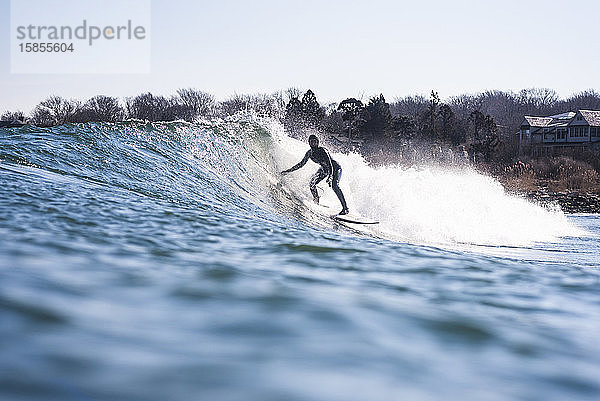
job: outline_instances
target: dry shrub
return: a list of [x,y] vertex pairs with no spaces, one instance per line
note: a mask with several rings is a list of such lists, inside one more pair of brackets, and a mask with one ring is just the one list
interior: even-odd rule
[[535,190],[541,187],[548,187],[549,190],[554,192],[575,191],[600,192],[600,174],[589,164],[583,161],[573,159],[565,156],[560,157],[533,159],[525,162],[518,161],[504,169],[502,176],[502,180],[506,187],[510,189],[525,190]]
[[591,165],[585,162],[562,156],[548,159],[540,159],[537,164],[536,176],[546,178],[550,180],[550,188],[554,191],[576,190],[585,191],[590,191],[599,188],[600,180],[600,176]]
[[518,161],[513,164],[505,168],[502,175],[503,177],[502,181],[507,188],[513,190],[523,190],[530,191],[538,189],[536,177],[534,170],[531,164],[520,161]]
[[553,183],[554,184],[552,189],[556,191],[577,190],[589,192],[592,191],[598,191],[600,188],[600,176],[594,169],[588,168],[590,169],[576,169],[572,172],[563,174],[560,179]]

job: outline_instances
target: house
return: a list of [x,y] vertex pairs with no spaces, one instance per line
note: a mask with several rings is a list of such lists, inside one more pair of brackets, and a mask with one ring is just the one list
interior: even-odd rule
[[588,110],[579,110],[575,112],[568,112],[545,117],[525,116],[520,126],[519,139],[519,153],[526,152],[536,156],[562,154],[572,154],[588,149],[600,147],[600,111]]

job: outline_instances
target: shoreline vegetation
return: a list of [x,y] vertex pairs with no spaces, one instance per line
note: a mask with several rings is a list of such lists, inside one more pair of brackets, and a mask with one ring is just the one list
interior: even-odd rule
[[39,103],[28,116],[19,111],[6,111],[0,118],[0,127],[16,127],[26,124],[47,127],[71,123],[102,122],[117,122],[135,119],[154,122],[182,120],[192,122],[202,119],[226,118],[240,112],[251,111],[258,115],[279,120],[291,136],[304,140],[308,133],[317,133],[326,144],[337,151],[358,151],[373,165],[397,164],[407,166],[422,164],[445,165],[470,165],[482,172],[496,178],[509,192],[525,196],[541,204],[558,204],[566,213],[600,213],[600,150],[589,148],[576,153],[540,157],[523,154],[519,148],[519,127],[525,115],[544,116],[582,109],[600,110],[600,94],[591,89],[562,99],[551,89],[525,89],[518,92],[492,91],[455,96],[443,101],[434,90],[429,97],[415,95],[397,98],[389,104],[382,94],[365,100],[348,98],[336,103],[321,105],[312,90],[302,91],[295,87],[271,94],[235,95],[223,101],[216,101],[213,95],[196,89],[181,89],[169,97],[147,93],[123,99],[99,94],[84,102],[53,95]]

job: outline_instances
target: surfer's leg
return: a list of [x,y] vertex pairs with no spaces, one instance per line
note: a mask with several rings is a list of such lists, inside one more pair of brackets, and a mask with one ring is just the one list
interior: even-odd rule
[[342,169],[340,168],[336,169],[333,174],[332,184],[332,188],[336,194],[343,208],[340,214],[347,214],[348,210],[346,202],[343,194],[339,186],[339,182],[341,178]]
[[317,190],[316,185],[326,177],[326,175],[325,171],[321,168],[319,168],[319,169],[312,177],[310,181],[309,187],[314,199],[315,203],[319,203],[319,196]]

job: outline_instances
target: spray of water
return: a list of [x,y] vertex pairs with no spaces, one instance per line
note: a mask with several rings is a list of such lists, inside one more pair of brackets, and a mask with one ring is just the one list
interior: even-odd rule
[[[391,239],[419,243],[462,243],[507,246],[523,246],[540,241],[556,241],[560,236],[583,235],[582,231],[572,225],[559,209],[548,209],[524,199],[507,193],[499,182],[468,167],[413,166],[409,168],[400,166],[372,167],[358,154],[344,154],[332,152],[332,157],[342,165],[343,172],[340,184],[351,210],[366,217],[380,221],[379,226],[363,227],[371,234]],[[289,137],[277,126],[272,124],[269,128],[275,143],[273,156],[274,170],[283,170],[298,162],[308,149],[307,143]],[[318,166],[309,161],[305,167],[283,178],[284,186],[313,211],[326,217],[322,207],[311,205],[308,183]],[[340,209],[339,200],[326,184],[322,184],[323,192],[321,202],[330,207],[330,215]]]

